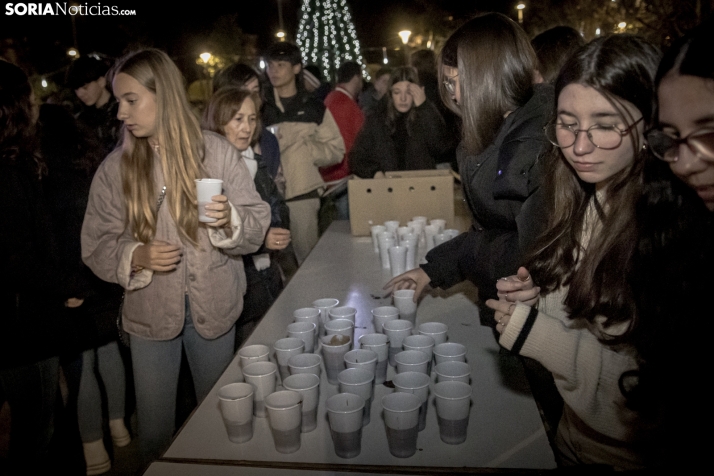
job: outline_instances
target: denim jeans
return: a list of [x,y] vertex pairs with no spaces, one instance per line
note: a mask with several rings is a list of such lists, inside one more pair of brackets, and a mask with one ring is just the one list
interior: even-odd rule
[[174,339],[163,341],[153,341],[132,335],[130,344],[136,393],[139,447],[142,457],[147,464],[157,458],[168,446],[174,433],[177,390],[182,347],[185,351],[194,383],[197,400],[200,404],[232,359],[234,342],[234,326],[230,331],[216,339],[210,340],[202,338],[195,329],[191,318],[190,305],[186,295],[185,325],[182,333]]

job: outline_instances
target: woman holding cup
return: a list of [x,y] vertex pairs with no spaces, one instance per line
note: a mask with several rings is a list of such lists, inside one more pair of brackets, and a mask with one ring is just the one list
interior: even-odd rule
[[[105,159],[94,177],[82,231],[82,255],[86,264],[102,279],[122,285],[126,290],[122,319],[124,330],[130,334],[138,417],[140,449],[144,458],[150,459],[158,455],[170,442],[174,427],[177,382],[183,347],[191,368],[198,402],[203,399],[233,356],[234,324],[241,314],[245,277],[242,260],[232,258],[256,251],[262,243],[269,223],[269,209],[256,192],[247,167],[231,144],[215,133],[201,131],[185,96],[181,74],[167,55],[159,50],[147,49],[124,56],[115,66],[112,81],[114,94],[119,102],[118,118],[124,122],[123,144]],[[200,223],[195,180],[209,178],[223,180],[223,193],[215,195],[205,207],[207,217],[216,221]]]

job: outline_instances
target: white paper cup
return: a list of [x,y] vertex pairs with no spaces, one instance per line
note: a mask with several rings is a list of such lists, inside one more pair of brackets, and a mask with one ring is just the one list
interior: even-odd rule
[[383,306],[370,310],[373,317],[373,325],[376,333],[383,333],[383,325],[385,321],[391,320],[395,320],[399,318],[399,311],[396,307],[390,306]]
[[320,355],[316,354],[305,353],[297,355],[291,357],[288,362],[289,371],[291,375],[306,373],[314,374],[320,378],[321,372],[321,365],[322,359]]
[[378,235],[378,241],[380,257],[383,269],[390,269],[389,248],[395,245],[396,241],[393,236],[388,230]]
[[370,228],[372,240],[374,248],[374,253],[379,253],[379,248],[378,235],[383,232],[386,231],[386,227],[382,225],[375,225]]
[[317,413],[319,397],[319,388],[320,378],[313,374],[292,374],[283,381],[283,387],[287,390],[295,391],[302,395],[302,417],[301,432],[305,433],[313,431],[317,425]]
[[223,387],[218,391],[219,407],[228,436],[230,441],[234,443],[242,443],[250,440],[253,435],[253,399],[254,391],[253,386],[247,383],[233,383]]
[[413,220],[413,221],[408,222],[408,226],[412,227],[413,231],[413,234],[417,236],[418,237],[420,237],[423,232],[426,220],[424,222],[420,221]]
[[300,441],[302,409],[301,408],[302,395],[297,392],[286,390],[273,393],[266,398],[265,405],[268,412],[269,422],[275,445],[276,451],[286,454],[293,453],[300,449]]
[[435,343],[435,346],[446,342],[447,338],[448,326],[445,324],[438,322],[427,322],[419,325],[418,330],[419,334],[423,335],[427,335],[433,338]]
[[363,426],[369,425],[371,412],[371,404],[374,397],[374,388],[373,383],[374,379],[374,375],[367,370],[356,368],[351,368],[343,371],[338,375],[339,387],[340,393],[349,393],[358,395],[364,399],[365,403],[364,410],[362,418],[363,422]]
[[396,241],[397,237],[397,231],[400,225],[399,221],[392,220],[384,222],[384,226],[386,227],[386,231],[392,234],[393,237]]
[[273,362],[254,362],[243,368],[243,373],[246,383],[251,384],[254,388],[254,415],[257,417],[265,417],[266,415],[264,400],[269,395],[275,391],[277,367]]
[[410,270],[415,269],[416,265],[416,259],[418,251],[418,240],[416,236],[410,234],[406,236],[401,245],[407,247],[406,260],[406,271]]
[[426,244],[426,250],[427,252],[434,248],[435,245],[434,238],[438,233],[438,227],[433,225],[428,225],[424,227],[425,238]]
[[449,240],[448,239],[447,236],[441,233],[434,236],[434,242],[435,246],[438,246]]
[[339,334],[331,334],[320,338],[322,344],[321,348],[328,382],[333,385],[338,383],[337,377],[340,371],[345,370],[344,356],[351,348],[352,344],[352,340],[350,336],[346,336]]
[[223,182],[221,179],[204,178],[202,179],[196,179],[195,182],[197,191],[198,211],[198,216],[199,222],[208,223],[212,223],[217,221],[218,219],[206,216],[206,205],[212,203],[212,196],[221,195]]
[[459,235],[460,231],[456,229],[447,229],[443,231],[443,233],[447,238],[448,240],[453,239]]
[[431,364],[433,357],[434,339],[429,336],[416,334],[408,336],[403,340],[403,350],[415,350],[424,352],[428,356],[427,370],[426,374],[430,374],[431,368]]
[[396,392],[382,397],[382,404],[389,448],[391,454],[396,457],[404,458],[409,457],[415,454],[417,449],[416,446],[418,433],[419,413],[421,406],[421,400],[416,396],[408,393]]
[[298,338],[283,338],[275,342],[274,345],[275,352],[281,379],[284,379],[290,375],[288,367],[288,360],[294,355],[303,354],[305,345],[303,340]]
[[470,379],[471,371],[470,365],[464,362],[454,361],[446,361],[448,362],[443,362],[435,366],[435,372],[437,376],[437,382],[456,381],[468,384]]
[[325,325],[325,332],[326,336],[333,335],[342,335],[347,336],[351,338],[353,337],[354,323],[352,321],[345,319],[338,319],[329,321]]
[[238,352],[241,368],[242,368],[251,363],[263,361],[269,361],[270,348],[267,346],[258,344],[256,345],[251,345],[241,348]]
[[287,326],[287,332],[289,337],[298,338],[304,342],[305,346],[304,353],[311,353],[314,351],[315,341],[315,325],[310,322],[295,322]]
[[395,366],[396,364],[394,358],[396,354],[402,351],[403,339],[411,334],[413,329],[413,324],[407,320],[397,319],[399,320],[394,320],[386,321],[383,326],[384,333],[390,338],[389,357],[389,365]]
[[446,342],[435,346],[433,350],[436,364],[438,365],[444,362],[451,361],[457,361],[464,362],[465,360],[467,348],[461,344],[453,342]]
[[393,246],[388,249],[391,273],[393,277],[403,274],[406,270],[407,248],[404,246]]
[[397,228],[397,238],[400,244],[404,239],[404,236],[411,234],[413,234],[413,228],[408,226],[402,226]]
[[424,226],[426,226],[428,221],[428,218],[425,216],[414,216],[412,219],[412,221],[419,222],[423,223]]
[[428,366],[429,358],[423,351],[407,350],[396,354],[395,358],[397,373],[410,372],[420,372],[428,375]]
[[355,349],[346,353],[344,357],[345,364],[347,368],[360,368],[369,372],[374,376],[376,376],[377,354],[371,350],[361,349]]
[[394,291],[392,295],[393,296],[394,306],[398,308],[399,310],[400,319],[410,321],[413,325],[416,321],[417,307],[417,303],[413,301],[415,290],[404,289]]
[[446,221],[443,219],[432,219],[431,221],[430,219],[430,224],[438,228],[438,233],[443,233],[444,230],[446,225]]
[[470,399],[472,391],[471,387],[465,383],[450,381],[448,382],[439,382],[434,387],[434,391],[437,410],[437,415],[440,431],[440,436],[442,441],[448,444],[459,444],[464,442],[467,437],[467,429],[470,412]]
[[357,309],[352,307],[344,306],[335,307],[328,310],[328,314],[329,320],[343,319],[350,320],[354,324],[356,320]]
[[339,305],[339,300],[334,298],[325,298],[316,300],[312,303],[313,307],[320,310],[320,324],[318,332],[318,335],[323,335],[324,325],[329,321],[328,314],[328,310],[335,307]]
[[321,323],[320,310],[316,308],[312,307],[310,308],[301,308],[294,311],[293,314],[294,322],[310,322],[315,324],[315,338],[317,339],[320,329]]
[[365,403],[364,399],[360,396],[349,393],[341,393],[331,397],[326,401],[326,405],[331,434],[337,456],[348,459],[353,458],[359,455],[361,451],[362,421],[362,416]]
[[431,378],[427,375],[419,372],[404,372],[394,376],[392,380],[397,392],[410,393],[415,395],[421,399],[421,405],[419,419],[419,427],[418,431],[424,430],[426,425],[426,418],[428,407],[429,386],[431,382]]
[[362,349],[371,350],[377,354],[377,363],[375,373],[375,384],[380,384],[386,381],[388,362],[389,339],[387,335],[374,333],[362,335],[359,339],[360,344]]

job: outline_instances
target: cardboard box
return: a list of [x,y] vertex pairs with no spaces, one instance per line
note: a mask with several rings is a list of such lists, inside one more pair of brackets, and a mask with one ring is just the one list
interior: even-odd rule
[[429,219],[441,218],[446,220],[447,228],[454,227],[454,179],[450,170],[422,170],[414,171],[387,172],[385,178],[369,179],[353,179],[348,182],[351,232],[356,236],[370,235],[370,227],[391,220],[398,220],[404,225],[415,216],[425,216]]

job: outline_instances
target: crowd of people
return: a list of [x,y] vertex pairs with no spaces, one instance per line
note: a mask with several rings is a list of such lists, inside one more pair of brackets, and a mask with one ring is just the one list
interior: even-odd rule
[[[708,50],[713,41],[711,19],[680,40],[662,57],[658,47],[632,34],[605,36],[586,43],[577,31],[561,26],[530,39],[517,23],[495,12],[469,20],[450,36],[439,53],[416,51],[411,66],[379,70],[365,86],[363,67],[352,61],[340,65],[333,90],[305,65],[297,45],[277,42],[265,52],[265,74],[246,64],[232,64],[215,75],[213,95],[199,114],[188,101],[181,72],[166,53],[151,48],[129,53],[110,66],[91,56],[74,60],[65,79],[85,107],[74,117],[60,105],[38,104],[24,71],[0,59],[0,228],[3,276],[13,277],[3,289],[0,327],[0,400],[9,402],[12,420],[8,469],[14,474],[49,470],[61,367],[70,394],[64,411],[76,421],[86,475],[103,474],[112,466],[104,441],[105,419],[114,445],[125,446],[136,436],[145,465],[165,451],[174,433],[182,354],[186,357],[197,402],[201,401],[317,242],[321,215],[329,203],[337,219],[349,219],[349,196],[344,188],[325,199],[325,190],[351,177],[372,178],[389,171],[431,169],[445,162],[456,166],[473,220],[470,230],[428,252],[424,264],[385,283],[388,289],[415,288],[415,301],[430,287],[446,288],[467,279],[478,286],[481,324],[491,327],[502,348],[522,357],[560,467],[587,465],[625,470],[688,466],[705,457],[703,443],[686,438],[709,414],[701,392],[681,394],[705,359],[706,293],[714,283],[714,64]],[[195,182],[207,178],[222,180],[222,191],[199,203]],[[134,391],[138,428],[127,429],[126,386]],[[102,386],[108,414],[102,415]]]

